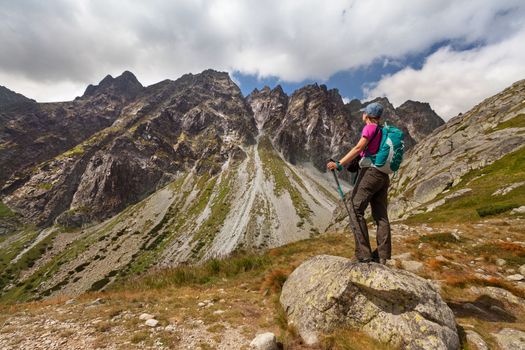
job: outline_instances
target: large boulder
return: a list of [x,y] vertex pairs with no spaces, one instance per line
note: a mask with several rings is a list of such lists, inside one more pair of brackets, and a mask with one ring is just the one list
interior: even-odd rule
[[409,272],[374,263],[353,263],[345,258],[326,255],[320,255],[309,259],[299,266],[288,278],[283,287],[280,301],[288,317],[289,324],[295,327],[305,342],[310,345],[318,343],[320,333],[328,333],[340,327],[349,327],[361,330],[378,340],[405,349],[458,349],[460,344],[453,313],[430,282]]

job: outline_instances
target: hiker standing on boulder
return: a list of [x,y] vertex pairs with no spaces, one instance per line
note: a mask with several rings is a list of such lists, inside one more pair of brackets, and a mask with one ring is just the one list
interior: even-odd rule
[[[362,109],[362,119],[365,123],[359,142],[338,162],[329,161],[327,168],[331,170],[342,170],[345,165],[349,165],[356,157],[361,156],[359,173],[351,194],[351,204],[349,210],[351,228],[354,233],[355,245],[355,254],[354,261],[365,262],[375,261],[385,265],[387,259],[391,259],[391,233],[387,210],[387,195],[390,182],[389,175],[372,166],[366,157],[377,154],[381,143],[382,135],[380,123],[383,107],[380,103],[371,103]],[[377,226],[377,233],[376,238],[378,256],[373,256],[371,249],[367,225],[364,214],[369,202],[371,205],[372,215]]]

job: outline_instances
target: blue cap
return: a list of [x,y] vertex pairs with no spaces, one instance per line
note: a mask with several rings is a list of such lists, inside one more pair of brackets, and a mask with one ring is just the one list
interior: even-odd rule
[[375,102],[369,104],[365,107],[359,110],[373,117],[380,118],[383,112],[383,106],[379,103]]

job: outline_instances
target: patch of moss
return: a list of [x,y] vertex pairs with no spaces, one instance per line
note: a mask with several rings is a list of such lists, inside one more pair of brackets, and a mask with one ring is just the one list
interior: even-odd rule
[[78,155],[80,155],[84,154],[85,150],[84,146],[81,144],[72,148],[65,152],[60,155],[60,158],[72,158]]
[[53,185],[52,183],[39,183],[38,186],[39,189],[42,189],[48,191],[51,189],[52,189]]
[[2,202],[0,202],[0,217],[10,217],[15,215],[15,213],[6,205]]
[[505,129],[510,128],[525,128],[525,114],[521,113],[514,117],[499,124],[499,125],[492,129],[485,132],[486,134]]

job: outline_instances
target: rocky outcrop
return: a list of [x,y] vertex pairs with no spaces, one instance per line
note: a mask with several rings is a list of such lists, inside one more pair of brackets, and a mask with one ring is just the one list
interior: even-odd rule
[[468,173],[491,164],[506,155],[521,148],[525,143],[524,127],[521,121],[525,112],[525,79],[514,84],[500,93],[485,100],[463,115],[459,115],[436,129],[430,135],[420,142],[407,154],[399,172],[399,176],[392,182],[391,192],[394,196],[389,206],[391,218],[405,218],[419,211],[426,211],[427,206],[439,195],[446,191],[455,192],[456,187]]
[[303,162],[311,162],[318,169],[324,171],[327,159],[331,156],[343,156],[357,139],[356,132],[359,126],[353,125],[347,117],[341,97],[336,89],[328,90],[325,85],[312,84],[295,91],[289,99],[287,111],[279,125],[274,129],[267,128],[267,132],[272,136],[273,143],[286,159],[292,163]]
[[314,344],[318,342],[320,333],[330,332],[339,327],[350,327],[359,329],[382,342],[406,349],[459,349],[459,339],[453,313],[440,296],[436,288],[429,282],[409,272],[395,269],[374,263],[365,264],[359,263],[352,263],[347,259],[340,257],[321,255],[309,259],[299,266],[288,278],[283,287],[280,301],[288,317],[289,324],[294,326],[307,344]]
[[415,101],[408,100],[397,108],[395,109],[395,113],[399,120],[399,122],[406,126],[410,135],[416,143],[419,142],[445,123],[443,119],[436,114],[429,104]]
[[259,130],[268,130],[270,133],[279,127],[286,114],[288,103],[288,97],[284,92],[281,86],[279,85],[272,89],[266,86],[261,90],[255,89],[251,94],[247,96],[246,100],[253,110],[256,123]]
[[96,86],[89,84],[83,95],[75,100],[93,99],[93,97],[102,96],[105,98],[131,100],[144,90],[143,85],[138,80],[134,74],[128,71],[124,71],[118,78],[114,78],[110,75],[108,75]]

